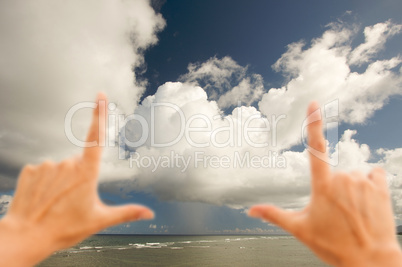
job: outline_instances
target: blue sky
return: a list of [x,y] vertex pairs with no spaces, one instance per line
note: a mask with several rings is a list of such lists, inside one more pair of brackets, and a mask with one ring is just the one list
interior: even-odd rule
[[[198,62],[203,62],[214,56],[220,57],[229,56],[243,66],[249,65],[252,71],[262,75],[267,87],[279,87],[285,82],[282,75],[272,70],[271,66],[285,51],[288,44],[301,40],[309,41],[314,38],[321,36],[327,24],[341,19],[349,23],[355,23],[362,27],[386,21],[390,19],[396,23],[401,23],[400,12],[402,5],[399,1],[309,1],[305,2],[297,1],[251,1],[247,2],[236,0],[228,2],[224,1],[206,1],[194,2],[186,1],[168,1],[163,4],[161,11],[167,22],[166,28],[158,35],[160,42],[145,53],[145,61],[148,69],[144,76],[148,79],[149,84],[143,97],[154,93],[159,86],[167,81],[175,81],[186,71],[189,63]],[[402,125],[394,122],[395,116],[402,113],[401,96],[396,96],[390,99],[390,104],[377,112],[374,117],[362,125],[354,126],[359,128],[359,140],[375,148],[393,148],[402,146],[400,135]],[[400,45],[402,40],[400,35],[394,37],[387,42],[386,48],[379,53],[380,57],[386,58],[401,53]],[[354,42],[361,42],[364,37],[361,30],[357,35]],[[351,125],[341,125],[343,131]],[[346,14],[346,11],[352,11],[351,15]]]
[[[159,35],[159,43],[145,54],[147,70],[144,76],[150,81],[144,96],[154,94],[157,87],[168,81],[176,81],[187,69],[188,64],[194,62],[203,62],[214,56],[220,57],[229,56],[241,65],[249,65],[251,70],[262,75],[267,87],[277,87],[283,85],[284,77],[272,70],[271,65],[281,56],[288,44],[302,39],[308,41],[321,35],[328,23],[341,19],[351,23],[357,23],[362,27],[391,19],[400,23],[400,14],[397,10],[402,8],[401,4],[395,1],[308,1],[308,3],[299,1],[283,1],[279,2],[267,1],[233,1],[229,3],[224,1],[168,1],[162,6],[161,11],[168,24]],[[394,148],[402,146],[401,136],[402,125],[394,122],[402,112],[402,97],[396,96],[391,102],[362,125],[341,125],[340,132],[352,127],[358,131],[357,139],[373,148]],[[213,218],[205,216],[201,219],[205,228],[217,230],[228,229],[233,230],[259,227],[266,230],[266,225],[246,218],[241,211],[220,207],[205,205],[205,209]],[[172,221],[170,216],[165,216],[165,209],[172,210],[178,204],[163,204],[143,195],[139,202],[147,199],[158,215],[153,224],[174,226],[186,218],[177,218],[176,222]],[[386,49],[381,52],[382,56],[400,53],[401,36],[397,36],[388,43]],[[196,204],[194,209],[200,209],[203,204]],[[358,41],[362,41],[362,32],[357,37]],[[201,230],[197,229],[196,233],[206,233]],[[351,15],[345,14],[346,11],[352,11]]]
[[[269,118],[273,114],[286,114],[287,118],[279,131],[279,150],[288,161],[285,169],[256,169],[244,170],[217,168],[191,168],[183,172],[176,168],[153,171],[148,168],[128,168],[128,160],[117,159],[116,148],[106,148],[99,192],[106,203],[115,204],[136,202],[150,206],[156,213],[156,220],[122,225],[106,230],[111,233],[223,234],[254,233],[282,233],[274,227],[246,216],[245,211],[249,205],[261,202],[271,202],[287,208],[300,208],[307,203],[309,191],[308,167],[299,132],[306,104],[315,97],[323,105],[339,100],[338,131],[340,169],[357,168],[366,170],[376,164],[388,170],[397,222],[402,223],[402,205],[399,181],[402,177],[402,166],[398,167],[402,153],[402,126],[398,118],[402,111],[402,91],[400,55],[402,42],[401,17],[402,3],[396,0],[368,1],[185,1],[177,1],[153,1],[155,13],[146,0],[127,6],[117,3],[113,14],[102,4],[95,8],[88,4],[80,7],[81,15],[75,18],[82,26],[74,26],[72,13],[63,13],[58,20],[46,8],[35,6],[27,21],[41,29],[33,34],[29,27],[18,20],[18,16],[3,19],[0,23],[15,22],[11,28],[0,27],[0,33],[11,38],[10,44],[24,40],[26,44],[8,45],[5,41],[0,47],[6,63],[16,62],[14,69],[9,65],[0,65],[2,95],[7,96],[1,102],[4,116],[1,121],[0,144],[4,152],[0,154],[1,212],[6,210],[19,168],[26,163],[50,157],[57,160],[77,151],[66,139],[63,126],[65,114],[72,105],[81,101],[91,101],[97,90],[103,90],[125,115],[133,113],[148,117],[150,103],[167,102],[180,106],[186,115],[201,114],[231,116],[238,99],[245,112]],[[193,147],[180,143],[166,149],[153,148],[147,143],[142,146],[127,148],[127,152],[139,152],[141,156],[158,157],[167,155],[170,150],[190,157],[196,151]],[[161,141],[165,136],[175,136],[175,121],[165,113],[160,115],[156,130]],[[200,149],[212,155],[232,154],[239,150],[261,155],[267,152],[247,147]],[[77,115],[74,125],[77,136],[84,136],[88,115],[83,112]],[[385,33],[367,45],[359,47],[367,41],[363,32],[367,26]],[[8,103],[27,103],[31,94],[37,101],[20,111]],[[55,25],[67,33],[63,36],[54,28],[43,24],[37,17],[53,20]],[[47,77],[43,73],[55,68],[53,80],[37,82],[34,76]],[[30,136],[24,135],[25,127],[33,118],[37,121]],[[137,137],[138,123],[125,126],[133,139]],[[31,64],[42,66],[28,75],[25,71]],[[8,3],[17,14],[26,7]],[[366,71],[377,61],[381,66],[371,73]],[[290,49],[301,42],[305,42],[299,52]],[[121,36],[132,31],[131,43]],[[62,12],[64,5],[60,2],[54,13]],[[28,57],[19,56],[22,50],[31,52]],[[360,83],[352,79],[353,73],[359,74]],[[73,2],[66,10],[77,10]],[[337,41],[332,41],[325,33],[332,34]],[[31,117],[26,115],[26,110],[33,110]],[[131,19],[129,26],[124,22],[126,17]],[[31,56],[38,50],[38,58]],[[334,87],[338,83],[346,89]],[[317,80],[325,87],[320,89]]]

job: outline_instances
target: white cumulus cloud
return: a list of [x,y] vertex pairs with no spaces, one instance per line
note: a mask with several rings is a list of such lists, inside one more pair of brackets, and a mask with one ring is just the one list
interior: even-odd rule
[[[154,12],[148,0],[122,1],[81,1],[77,0],[69,1],[56,0],[52,1],[40,0],[36,1],[6,0],[0,2],[0,88],[2,96],[0,100],[0,123],[2,127],[0,131],[0,160],[5,164],[18,168],[29,162],[35,163],[47,158],[59,159],[78,152],[65,136],[64,129],[64,119],[69,109],[74,105],[83,101],[94,101],[97,91],[104,91],[113,102],[117,103],[121,110],[132,112],[145,88],[146,81],[137,78],[133,71],[144,63],[143,54],[148,47],[157,43],[157,32],[163,29],[165,22],[161,15]],[[74,133],[81,141],[85,136],[91,114],[90,110],[76,113],[74,117]]]
[[365,42],[356,47],[350,55],[349,59],[349,63],[355,65],[360,65],[367,62],[380,50],[384,47],[386,40],[390,37],[399,33],[402,29],[402,25],[398,25],[394,24],[390,21],[376,24],[375,25],[366,27],[364,30]]
[[[137,107],[134,114],[144,119],[149,128],[143,141],[134,145],[127,144],[126,149],[133,154],[131,160],[125,161],[127,177],[123,179],[116,176],[103,175],[102,179],[105,188],[112,184],[117,188],[121,186],[126,193],[135,190],[151,193],[164,200],[204,202],[240,208],[254,203],[271,202],[290,208],[299,208],[307,203],[310,187],[307,151],[291,151],[293,146],[301,143],[306,107],[312,99],[318,100],[323,106],[329,103],[340,103],[335,109],[322,111],[324,116],[334,112],[339,123],[346,122],[353,124],[363,123],[386,104],[389,98],[402,93],[402,80],[399,68],[401,60],[398,56],[388,59],[375,59],[375,52],[359,52],[362,46],[352,47],[351,40],[358,32],[356,28],[333,24],[320,37],[313,40],[309,46],[301,42],[290,44],[287,50],[273,66],[275,70],[282,72],[289,80],[280,88],[263,89],[263,80],[251,82],[247,67],[242,67],[229,57],[219,59],[214,57],[204,63],[190,64],[188,73],[182,76],[179,82],[170,82],[159,87],[155,95],[149,96]],[[352,137],[357,131],[347,129],[332,150],[332,158],[339,157],[338,168],[347,170],[358,168],[367,171],[375,164],[369,162],[372,153],[368,145],[360,143]],[[133,143],[141,140],[145,127],[136,119],[132,119],[125,127],[125,136]],[[384,39],[393,35],[385,33],[401,26],[386,22],[384,27],[380,24],[372,26],[378,34],[383,30],[383,39],[377,39],[378,45],[371,43],[371,47],[383,48]],[[360,72],[351,71],[351,55],[365,62],[369,53],[371,62]],[[244,106],[236,107],[230,112],[229,108],[237,104],[239,99]],[[258,109],[249,105],[258,100]],[[165,147],[155,144],[164,144],[175,141]],[[256,95],[251,94],[257,83]],[[109,174],[113,173],[113,166],[109,166]]]
[[249,105],[260,99],[264,89],[262,76],[258,74],[252,74],[248,73],[248,67],[242,67],[231,58],[227,56],[220,59],[214,57],[203,63],[196,63],[188,65],[188,72],[180,77],[179,80],[186,83],[191,83],[197,85],[201,85],[208,94],[209,99],[217,101],[222,109],[238,105],[237,103]]

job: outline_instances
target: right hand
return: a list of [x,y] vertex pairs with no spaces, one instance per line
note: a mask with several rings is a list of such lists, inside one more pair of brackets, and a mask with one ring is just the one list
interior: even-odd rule
[[332,173],[327,162],[326,145],[322,130],[321,112],[314,112],[320,107],[313,101],[308,108],[309,121],[308,130],[308,136],[312,181],[312,192],[310,204],[301,211],[287,211],[271,205],[260,205],[252,207],[249,212],[249,216],[261,218],[279,226],[293,235],[309,247],[320,258],[331,265],[342,266],[402,266],[402,253],[396,237],[394,220],[391,202],[384,171],[380,168],[374,168],[368,176],[356,171],[349,173],[338,172]]

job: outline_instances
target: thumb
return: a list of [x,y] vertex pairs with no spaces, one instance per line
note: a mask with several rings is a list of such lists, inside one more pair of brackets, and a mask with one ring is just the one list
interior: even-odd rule
[[291,233],[295,230],[295,221],[296,211],[287,211],[272,205],[257,205],[250,208],[248,215],[251,217],[259,218],[270,222],[278,226]]
[[132,221],[154,219],[154,212],[150,209],[144,206],[140,205],[132,205],[113,206],[104,206],[103,219],[104,228],[119,224]]

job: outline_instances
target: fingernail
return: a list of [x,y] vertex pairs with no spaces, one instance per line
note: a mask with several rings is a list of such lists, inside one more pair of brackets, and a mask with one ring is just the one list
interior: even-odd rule
[[139,220],[149,220],[154,218],[154,214],[153,211],[152,211],[148,209],[143,209],[145,210],[141,211],[138,217]]

